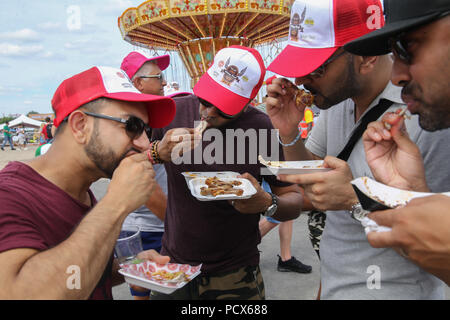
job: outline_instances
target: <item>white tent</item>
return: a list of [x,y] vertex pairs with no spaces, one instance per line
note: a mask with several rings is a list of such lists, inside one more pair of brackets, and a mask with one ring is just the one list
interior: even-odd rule
[[[43,122],[32,119],[22,114],[17,118],[9,122],[9,127],[11,128],[16,127],[22,125],[25,127],[34,127],[39,128]],[[1,124],[1,128],[3,128],[4,124]]]

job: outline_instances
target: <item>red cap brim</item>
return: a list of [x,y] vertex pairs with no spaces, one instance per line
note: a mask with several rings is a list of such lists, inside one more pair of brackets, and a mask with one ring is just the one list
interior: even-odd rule
[[168,97],[145,94],[136,93],[130,92],[120,92],[118,93],[113,93],[105,94],[104,97],[116,100],[124,101],[139,102],[144,102],[147,104],[147,108],[149,119],[149,126],[153,128],[161,128],[167,126],[172,121],[175,116],[176,112],[176,107],[175,103],[172,99]]
[[234,115],[240,112],[250,101],[250,99],[236,94],[220,85],[210,77],[208,73],[205,73],[196,84],[193,89],[195,95],[209,102],[215,106],[223,112],[228,115]]
[[308,75],[315,70],[325,62],[339,47],[325,48],[304,48],[288,45],[274,60],[268,67],[267,70],[268,70],[286,77],[300,77]]
[[165,70],[169,65],[170,63],[170,56],[168,55],[161,55],[163,56],[154,57],[156,58],[151,58],[146,61],[149,61],[156,60],[157,64],[161,71]]

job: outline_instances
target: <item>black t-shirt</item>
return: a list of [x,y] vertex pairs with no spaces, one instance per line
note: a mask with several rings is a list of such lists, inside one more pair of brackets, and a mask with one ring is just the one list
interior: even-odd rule
[[[216,128],[222,133],[223,143],[222,164],[218,163],[206,164],[202,156],[202,164],[188,164],[184,163],[176,165],[172,162],[165,163],[168,185],[168,201],[165,222],[165,232],[163,238],[162,254],[170,256],[172,262],[196,265],[203,263],[202,272],[208,274],[233,270],[244,266],[255,265],[259,264],[259,253],[257,247],[261,240],[259,229],[260,214],[243,214],[237,211],[226,201],[200,201],[192,196],[184,177],[181,173],[187,171],[234,171],[242,174],[246,172],[251,173],[261,184],[263,177],[270,185],[283,187],[290,185],[277,180],[275,176],[261,175],[262,166],[257,160],[258,154],[270,156],[271,143],[276,142],[275,148],[279,154],[280,160],[284,160],[282,150],[277,141],[270,138],[271,131],[273,127],[267,115],[256,109],[251,107],[237,119],[222,128]],[[174,98],[177,106],[176,117],[169,126],[162,129],[156,129],[153,134],[153,138],[160,140],[167,131],[172,128],[194,128],[194,121],[199,121],[199,102],[195,96]],[[234,161],[226,160],[230,155],[230,141],[225,137],[237,129],[241,129],[257,137],[257,144],[249,143],[250,139],[245,139],[245,147],[246,151],[244,164],[237,164],[237,158],[244,156],[236,150],[241,150],[243,141],[235,138],[234,145]],[[207,129],[203,135],[203,153],[210,144],[210,150],[215,139],[204,141],[211,129]],[[259,143],[268,149],[260,150]],[[190,162],[194,162],[193,150]],[[231,162],[235,164],[226,164]]]

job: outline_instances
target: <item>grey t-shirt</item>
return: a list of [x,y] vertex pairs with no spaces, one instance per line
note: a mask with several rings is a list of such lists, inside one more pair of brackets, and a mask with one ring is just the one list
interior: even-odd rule
[[[349,211],[327,211],[327,220],[320,244],[321,266],[322,299],[444,299],[444,283],[396,253],[392,248],[372,248],[368,242],[362,225],[351,217]],[[350,99],[321,112],[305,146],[314,154],[321,157],[328,155],[337,156],[345,145],[353,130],[359,124],[354,121],[354,102]],[[432,133],[422,130],[418,123],[418,116],[414,116],[405,123],[411,138],[420,148],[425,164],[427,181],[433,192],[442,192],[450,190],[450,162],[450,148],[448,142],[450,138],[450,129]],[[355,146],[348,160],[354,178],[365,176],[374,178],[366,162],[362,139],[360,139]],[[400,98],[401,89],[389,83],[383,92],[372,102],[369,109],[378,104],[380,97],[395,102],[387,112],[391,112],[405,107]]]
[[[134,230],[136,226],[139,226],[143,232],[164,232],[164,221],[161,220],[145,206],[142,206],[134,212],[128,215],[123,224],[122,230]],[[166,195],[167,195],[167,175],[163,164],[154,164],[153,167],[155,171],[155,179]]]

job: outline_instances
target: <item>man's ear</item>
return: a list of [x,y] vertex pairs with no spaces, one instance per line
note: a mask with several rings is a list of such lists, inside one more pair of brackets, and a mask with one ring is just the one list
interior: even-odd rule
[[359,61],[359,73],[363,75],[372,72],[378,60],[378,56],[356,56],[358,57],[357,61]]
[[76,142],[80,144],[86,144],[89,138],[91,129],[88,123],[88,118],[81,110],[77,110],[72,112],[68,120],[68,125]]
[[133,84],[136,88],[137,89],[138,89],[141,93],[144,88],[143,89],[142,79],[138,77],[136,77],[132,82]]

